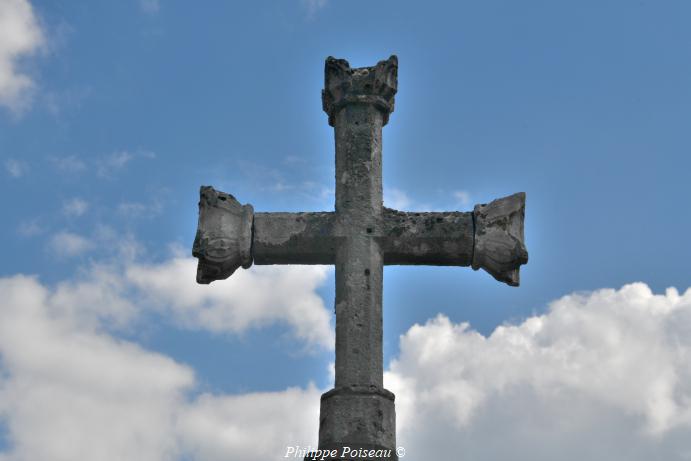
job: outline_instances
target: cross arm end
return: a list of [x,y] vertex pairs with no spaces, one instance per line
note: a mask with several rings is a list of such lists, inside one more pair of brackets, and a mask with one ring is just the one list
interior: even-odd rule
[[519,272],[520,266],[528,263],[528,254],[524,241],[525,192],[520,192],[510,196],[495,200],[487,204],[476,205],[474,209],[475,238],[472,264],[472,268],[476,270],[480,268],[485,270],[497,280],[506,283],[511,286],[518,286],[520,282]]
[[242,205],[232,195],[216,190],[210,186],[202,186],[200,190],[199,213],[198,227],[193,246],[192,254],[199,259],[197,274],[197,282],[201,284],[208,284],[212,281],[226,279],[240,267],[249,268],[252,264],[251,248],[252,244],[252,226],[254,214],[253,208],[250,204]]

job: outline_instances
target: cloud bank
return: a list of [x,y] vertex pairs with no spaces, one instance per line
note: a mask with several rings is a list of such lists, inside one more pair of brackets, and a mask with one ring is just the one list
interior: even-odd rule
[[488,338],[471,330],[468,324],[454,324],[441,315],[423,325],[414,325],[401,339],[400,357],[392,364],[385,380],[397,396],[400,443],[410,446],[411,459],[425,459],[429,449],[440,459],[463,456],[467,459],[560,460],[605,459],[610,460],[691,459],[691,368],[691,289],[682,295],[672,288],[663,295],[655,295],[644,283],[634,283],[618,290],[604,289],[588,294],[572,294],[553,302],[547,314],[529,318],[519,325],[499,326]]
[[[327,275],[326,267],[269,268],[261,271],[244,271],[225,283],[200,288],[194,281],[196,260],[176,257],[158,265],[140,265],[130,260],[123,265],[94,264],[73,280],[66,280],[50,288],[33,277],[18,275],[0,279],[0,401],[0,423],[7,427],[10,448],[0,455],[2,461],[89,459],[99,461],[126,459],[148,461],[182,459],[216,460],[239,459],[269,459],[273,454],[283,452],[287,443],[311,443],[317,432],[319,391],[313,386],[273,393],[253,393],[235,396],[198,393],[195,372],[186,364],[117,337],[116,331],[137,328],[137,319],[149,309],[156,309],[182,327],[206,330],[215,333],[238,333],[274,322],[283,322],[308,346],[333,347],[329,313],[314,291]],[[272,441],[257,446],[260,435]]]
[[[121,289],[102,273],[92,281],[99,280],[102,290],[93,291],[94,286],[65,284],[52,291],[31,277],[17,276],[0,279],[0,291],[3,301],[0,311],[0,417],[6,421],[11,448],[0,456],[1,461],[43,460],[48,461],[70,461],[85,459],[97,461],[132,460],[151,461],[181,459],[209,460],[234,459],[266,459],[283,450],[287,440],[308,440],[316,435],[318,391],[312,387],[281,392],[223,396],[204,394],[188,397],[195,387],[195,376],[191,368],[159,353],[148,351],[131,342],[120,340],[105,332],[100,322],[129,311],[132,305],[116,295]],[[270,442],[259,445],[260,436]]]
[[[93,266],[86,276],[49,287],[32,277],[19,275],[0,279],[0,418],[5,423],[10,447],[0,455],[0,461],[91,459],[96,461],[139,460],[253,461],[282,458],[288,444],[308,445],[316,442],[319,395],[324,390],[309,386],[281,391],[232,395],[200,393],[192,367],[117,337],[116,328],[136,328],[138,314],[147,309],[161,310],[180,327],[236,332],[280,321],[305,343],[325,346],[329,332],[315,337],[303,331],[296,321],[303,317],[323,330],[330,329],[326,309],[314,290],[324,279],[326,268],[299,267],[239,272],[213,292],[196,290],[193,259],[179,257],[154,265]],[[691,291],[653,294],[647,285],[640,283],[568,296],[553,302],[545,315],[531,317],[517,325],[500,326],[488,338],[441,315],[407,331],[400,339],[400,354],[387,371],[384,382],[397,395],[398,441],[407,451],[406,459],[532,460],[689,460],[691,456]],[[292,300],[280,299],[289,292]]]

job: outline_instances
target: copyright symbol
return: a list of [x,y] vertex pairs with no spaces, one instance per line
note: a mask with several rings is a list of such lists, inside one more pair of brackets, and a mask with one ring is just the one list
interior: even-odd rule
[[396,450],[396,452],[399,458],[401,458],[405,456],[405,449],[402,447],[398,447]]

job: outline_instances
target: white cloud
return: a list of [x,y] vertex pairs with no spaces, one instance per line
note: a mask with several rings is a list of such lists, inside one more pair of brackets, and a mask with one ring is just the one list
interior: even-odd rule
[[[333,349],[334,335],[329,311],[315,291],[325,280],[330,269],[325,266],[265,266],[237,271],[230,279],[207,285],[196,284],[197,259],[178,255],[159,264],[147,265],[135,262],[140,251],[135,241],[117,235],[111,228],[100,227],[91,239],[66,231],[57,234],[49,241],[49,250],[61,257],[78,256],[97,247],[108,247],[121,262],[119,266],[112,266],[106,271],[94,266],[87,271],[101,274],[101,278],[79,289],[85,293],[98,293],[111,299],[116,296],[107,294],[117,288],[123,293],[133,290],[138,291],[138,296],[185,328],[221,333],[237,334],[252,328],[257,328],[280,322],[290,326],[292,335],[303,340],[307,346]],[[95,295],[83,298],[95,299]]]
[[461,190],[457,191],[453,191],[453,197],[456,202],[457,206],[466,206],[470,204],[471,202],[471,197],[469,193],[466,191]]
[[99,248],[106,249],[108,256],[115,259],[119,265],[114,271],[122,271],[122,267],[127,264],[133,264],[135,260],[144,253],[145,249],[140,242],[137,241],[131,233],[127,233],[123,234],[122,231],[106,225],[101,224],[97,225],[93,234],[93,240],[98,243]]
[[87,211],[89,207],[88,202],[80,198],[77,197],[70,199],[63,202],[62,213],[68,216],[74,216],[78,217],[84,215]]
[[159,12],[160,8],[160,4],[159,0],[139,0],[139,5],[143,12],[150,14],[154,14]]
[[148,206],[140,202],[123,202],[118,205],[117,209],[120,214],[133,217],[136,216],[140,216],[146,213],[149,208]]
[[40,225],[38,219],[31,219],[20,223],[17,228],[18,234],[25,237],[31,237],[42,234],[45,230],[43,226]]
[[397,394],[399,443],[410,447],[409,454],[415,459],[442,459],[454,457],[461,450],[473,459],[554,460],[606,459],[611,460],[688,459],[688,440],[691,435],[691,299],[691,289],[681,296],[672,288],[664,295],[653,295],[645,284],[636,283],[618,290],[606,289],[585,295],[568,295],[553,303],[548,314],[529,318],[521,324],[499,327],[487,338],[471,330],[467,324],[454,324],[442,316],[411,328],[401,339],[401,351],[386,377],[389,388]]
[[98,176],[108,178],[126,167],[133,159],[147,159],[151,160],[156,158],[156,153],[146,150],[140,149],[132,152],[126,150],[116,151],[99,159],[95,162],[96,172]]
[[396,188],[384,188],[383,197],[384,206],[401,211],[430,212],[441,208],[433,206],[430,204],[425,202],[421,202],[413,199],[403,190]]
[[[116,267],[92,266],[79,280],[65,281],[51,289],[34,278],[19,275],[0,279],[0,381],[0,421],[7,426],[9,446],[0,456],[3,461],[45,460],[50,461],[72,461],[79,458],[100,461],[134,460],[149,461],[191,459],[200,461],[225,460],[258,461],[282,456],[288,444],[307,445],[316,442],[320,391],[311,385],[304,389],[291,388],[284,391],[235,395],[194,394],[196,382],[192,369],[159,353],[148,351],[134,343],[115,338],[110,332],[114,323],[121,326],[129,325],[147,307],[140,294],[131,294],[132,286]],[[286,287],[288,281],[277,280],[277,287]]]
[[288,445],[311,446],[316,447],[318,431],[320,390],[311,385],[307,389],[291,388],[281,392],[265,393],[253,393],[234,396],[201,395],[194,404],[185,409],[180,419],[178,427],[184,450],[192,459],[202,461],[225,461],[232,460],[245,461],[283,459]]
[[[55,296],[35,279],[22,276],[0,279],[3,302],[0,308],[0,350],[7,375],[0,383],[0,414],[5,416],[12,448],[6,455],[7,461],[39,460],[54,461],[72,461],[78,459],[105,461],[122,459],[164,461],[177,453],[177,440],[173,430],[176,413],[183,401],[183,393],[194,384],[192,370],[162,355],[143,350],[135,344],[115,339],[103,332],[81,329],[72,315],[57,316],[54,310]],[[92,305],[83,303],[73,314],[87,311]]]
[[134,158],[133,154],[126,151],[118,151],[107,156],[100,160],[97,167],[97,174],[102,177],[109,176],[115,172],[122,169]]
[[80,330],[95,330],[103,321],[110,328],[121,328],[126,329],[134,324],[141,310],[130,298],[131,288],[119,274],[117,269],[111,265],[99,264],[92,264],[77,279],[60,281],[51,292],[50,310],[61,318],[69,319]]
[[6,170],[10,176],[14,178],[18,178],[24,175],[29,168],[25,162],[14,159],[8,159],[5,163]]
[[147,159],[151,160],[156,158],[156,153],[145,150],[138,150],[133,152],[125,150],[113,152],[88,163],[76,155],[60,156],[49,157],[49,159],[54,165],[57,170],[62,173],[73,174],[80,174],[88,169],[94,171],[100,177],[105,178],[109,178],[125,168],[133,159]]
[[170,312],[179,323],[189,328],[202,329],[214,332],[238,332],[280,321],[290,325],[295,335],[310,344],[333,348],[334,342],[330,316],[321,299],[314,290],[324,282],[329,269],[324,266],[270,266],[254,267],[249,270],[239,270],[226,280],[206,286],[197,284],[195,280],[197,260],[193,258],[182,258],[178,257],[159,265],[135,265],[127,269],[126,275],[129,281],[151,297],[152,301]]
[[52,237],[49,242],[49,249],[55,254],[62,257],[68,257],[77,256],[93,248],[94,246],[93,242],[84,237],[74,233],[66,231],[61,231]]
[[152,217],[160,215],[163,210],[163,202],[158,198],[160,194],[154,194],[154,196],[148,203],[138,202],[123,202],[118,205],[117,210],[120,215],[130,218],[145,217]]
[[44,42],[44,37],[31,5],[27,0],[1,0],[0,5],[0,105],[5,106],[17,114],[27,108],[30,101],[31,92],[35,85],[31,77],[21,71],[19,62],[23,57],[31,55],[41,48]]
[[386,207],[398,210],[406,210],[411,205],[411,201],[408,195],[403,191],[399,189],[395,188],[385,188],[384,191],[384,195],[383,202]]
[[302,0],[303,5],[306,9],[308,19],[313,19],[319,10],[323,9],[327,4],[327,0]]

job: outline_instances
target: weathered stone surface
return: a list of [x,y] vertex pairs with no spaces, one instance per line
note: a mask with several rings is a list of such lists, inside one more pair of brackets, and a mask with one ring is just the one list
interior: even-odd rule
[[334,212],[315,212],[313,213],[255,213],[254,218],[254,232],[252,246],[252,253],[254,264],[260,265],[275,264],[334,264],[338,239],[335,235],[334,229],[336,217]]
[[381,251],[376,236],[382,230],[381,138],[383,117],[381,111],[371,105],[356,104],[344,106],[336,116],[335,132],[336,144],[336,207],[337,221],[335,231],[343,240],[336,253],[336,386],[363,385],[373,385],[382,386],[383,360],[382,345],[382,289],[383,263]]
[[391,460],[396,459],[395,452],[396,439],[395,421],[394,394],[377,386],[351,386],[347,387],[338,387],[322,395],[321,399],[319,441],[319,448],[364,447],[371,449],[389,449],[394,456],[385,458]]
[[468,266],[472,263],[474,235],[473,212],[405,212],[384,208],[384,231],[382,236],[379,240],[384,256],[384,265],[415,265]]
[[322,399],[319,446],[338,447],[356,443],[369,444],[395,450],[395,415],[393,395],[383,389],[382,304],[383,255],[378,238],[384,230],[382,179],[382,130],[393,107],[397,83],[397,58],[393,56],[373,68],[351,69],[346,61],[328,58],[325,67],[325,89],[323,93],[323,104],[335,133],[336,167],[336,235],[343,238],[336,251],[336,342],[335,389]]
[[199,215],[198,227],[193,247],[193,255],[199,259],[197,275],[197,283],[207,284],[213,281],[227,278],[240,266],[247,268],[251,266],[252,262],[251,254],[253,207],[249,205],[241,205],[232,195],[218,191],[209,186],[202,186],[200,190]]
[[476,205],[474,210],[475,218],[475,246],[472,265],[473,269],[483,268],[496,279],[512,286],[518,286],[520,281],[519,276],[520,265],[526,264],[528,260],[528,254],[524,242],[524,230],[525,193],[521,192],[507,197],[495,200],[487,204]]

